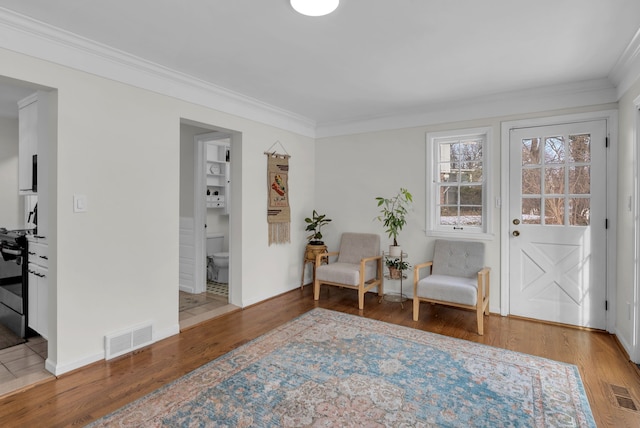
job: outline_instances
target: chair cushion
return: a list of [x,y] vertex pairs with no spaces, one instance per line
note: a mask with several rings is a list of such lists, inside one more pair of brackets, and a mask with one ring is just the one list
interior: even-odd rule
[[433,274],[422,279],[418,282],[416,295],[420,297],[448,302],[469,305],[475,305],[477,300],[477,279]]
[[485,248],[484,243],[475,241],[468,242],[462,241],[436,240],[433,261],[432,274],[471,278],[476,278],[479,271],[483,269],[484,263]]
[[[359,285],[360,273],[359,274],[360,265],[348,263],[337,262],[331,264],[318,266],[316,269],[316,278],[321,281],[326,281],[355,286]],[[365,282],[376,277],[376,267],[375,263],[371,262],[365,266]]]
[[361,259],[380,255],[380,238],[378,234],[355,233],[342,233],[341,242],[339,251],[338,262],[342,263],[359,264]]

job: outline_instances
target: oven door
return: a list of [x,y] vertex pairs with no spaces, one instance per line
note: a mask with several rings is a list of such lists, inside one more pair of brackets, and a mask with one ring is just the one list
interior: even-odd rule
[[22,270],[22,264],[25,260],[22,260],[22,250],[18,249],[13,246],[9,246],[4,244],[0,244],[0,285],[11,284],[17,282],[21,282]]

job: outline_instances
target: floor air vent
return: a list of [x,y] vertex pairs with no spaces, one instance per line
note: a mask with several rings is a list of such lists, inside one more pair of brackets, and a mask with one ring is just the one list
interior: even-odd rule
[[613,400],[615,405],[620,408],[637,412],[640,410],[638,406],[627,388],[621,386],[613,385],[609,385]]
[[105,336],[105,359],[109,360],[113,358],[127,353],[152,343],[153,336],[152,333],[152,324],[146,324],[127,330]]

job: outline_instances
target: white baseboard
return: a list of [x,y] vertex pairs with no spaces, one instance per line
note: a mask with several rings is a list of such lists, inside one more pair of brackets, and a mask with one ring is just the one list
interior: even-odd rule
[[[58,364],[49,359],[45,360],[45,369],[56,376],[58,376],[83,367],[105,359],[104,349],[98,353],[92,354],[75,361],[64,364]],[[180,328],[179,324],[175,324],[163,330],[154,330],[154,334],[153,341],[149,344],[152,344],[180,333]]]

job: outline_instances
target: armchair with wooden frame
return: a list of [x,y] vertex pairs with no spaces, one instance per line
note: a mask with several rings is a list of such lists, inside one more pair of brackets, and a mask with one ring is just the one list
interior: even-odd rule
[[[358,306],[361,311],[364,307],[364,297],[366,292],[376,287],[379,296],[383,296],[383,277],[382,256],[380,252],[380,235],[361,233],[342,233],[339,251],[330,252],[317,255],[314,285],[314,300],[319,300],[320,288],[322,284],[354,289],[358,291]],[[337,262],[322,264],[321,259],[329,257],[337,257]]]
[[[481,242],[475,242],[440,240],[436,240],[433,260],[414,266],[413,311],[413,320],[418,321],[420,301],[468,309],[476,311],[478,334],[483,336],[483,315],[489,315],[490,277],[490,268],[484,266],[485,245]],[[430,267],[430,275],[420,279],[420,270]]]

